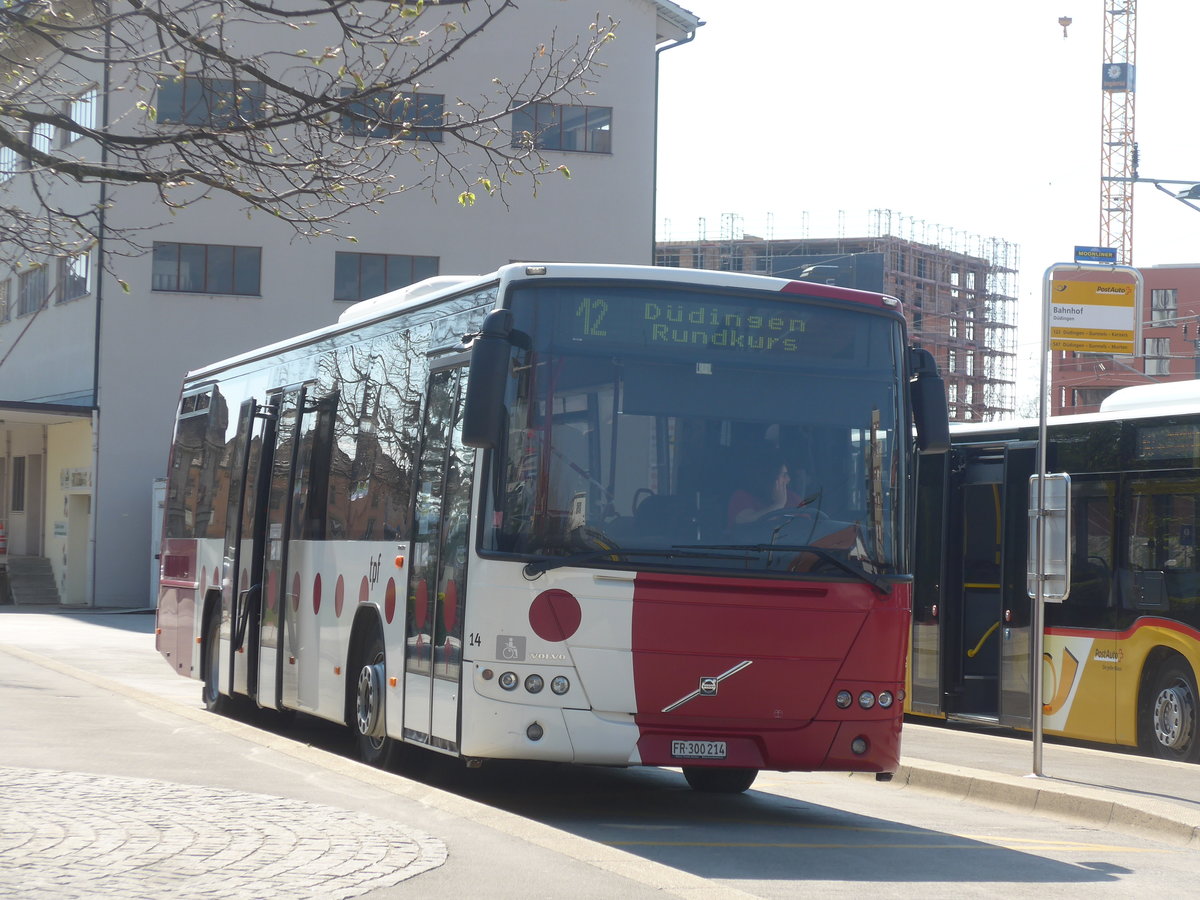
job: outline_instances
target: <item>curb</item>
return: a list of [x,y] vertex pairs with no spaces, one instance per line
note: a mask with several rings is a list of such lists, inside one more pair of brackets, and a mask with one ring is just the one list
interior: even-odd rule
[[1031,775],[1019,777],[922,760],[909,760],[900,766],[891,784],[950,796],[960,800],[1103,827],[1193,848],[1200,848],[1200,812],[1182,808],[1166,802],[1150,800],[1134,803],[1118,792],[1087,787],[1059,779]]

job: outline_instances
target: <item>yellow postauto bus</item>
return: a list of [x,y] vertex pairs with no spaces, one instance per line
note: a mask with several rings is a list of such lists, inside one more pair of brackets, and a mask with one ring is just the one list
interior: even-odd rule
[[1098,413],[1051,418],[1047,430],[1047,472],[1068,472],[1071,480],[1071,571],[1069,596],[1063,603],[1046,603],[1043,658],[1032,660],[1031,601],[1026,589],[1029,477],[1037,471],[1037,421],[954,426],[950,453],[922,459],[917,507],[914,609],[906,708],[910,715],[1031,730],[1033,665],[1042,665],[1041,711],[1046,735],[1130,747],[1163,759],[1200,762],[1200,713],[1197,689],[1200,655],[1200,382],[1129,387],[1112,394]]

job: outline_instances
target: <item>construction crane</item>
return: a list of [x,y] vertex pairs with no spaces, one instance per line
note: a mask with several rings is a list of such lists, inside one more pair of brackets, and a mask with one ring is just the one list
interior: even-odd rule
[[1135,112],[1136,0],[1105,0],[1104,25],[1104,60],[1102,90],[1102,115],[1099,246],[1116,250],[1118,264],[1131,265],[1133,249],[1133,197],[1138,165],[1138,152],[1135,137]]

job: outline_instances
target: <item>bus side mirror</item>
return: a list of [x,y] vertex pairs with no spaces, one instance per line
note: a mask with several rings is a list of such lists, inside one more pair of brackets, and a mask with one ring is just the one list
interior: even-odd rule
[[937,370],[936,361],[927,350],[920,348],[909,348],[910,369],[915,377],[910,383],[910,388],[914,422],[917,434],[917,446],[920,453],[946,453],[950,446],[948,412],[944,382]]
[[488,314],[479,333],[472,342],[462,426],[462,440],[466,446],[481,449],[493,449],[498,443],[504,418],[503,400],[506,386],[512,347],[510,337],[513,327],[513,316],[511,310],[499,309]]

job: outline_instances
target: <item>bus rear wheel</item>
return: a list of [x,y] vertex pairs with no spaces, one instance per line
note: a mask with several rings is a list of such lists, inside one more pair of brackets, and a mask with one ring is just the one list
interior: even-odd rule
[[708,793],[741,793],[749,789],[757,777],[758,770],[746,768],[721,768],[684,766],[683,773],[686,781],[693,790]]
[[220,692],[220,615],[214,611],[206,620],[203,648],[204,657],[203,664],[204,677],[202,691],[202,697],[205,708],[211,712],[223,714],[229,711],[229,698]]
[[386,681],[386,653],[382,637],[376,632],[365,644],[359,658],[354,698],[354,727],[360,758],[369,765],[381,768],[388,767],[394,756],[395,742],[386,736],[384,688]]
[[1141,733],[1143,750],[1160,759],[1193,762],[1200,761],[1200,712],[1195,677],[1186,663],[1176,658],[1168,660],[1158,667],[1151,680],[1142,705],[1142,718]]

